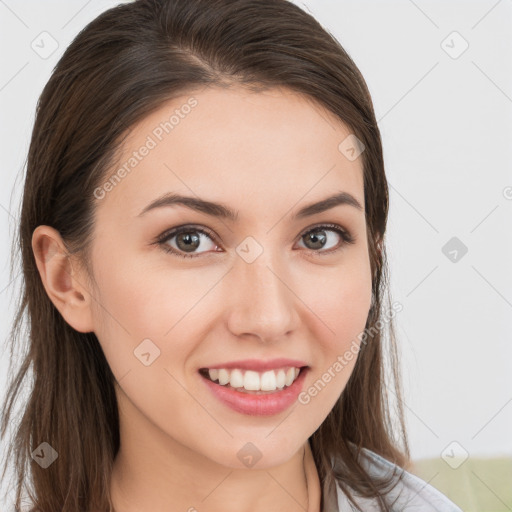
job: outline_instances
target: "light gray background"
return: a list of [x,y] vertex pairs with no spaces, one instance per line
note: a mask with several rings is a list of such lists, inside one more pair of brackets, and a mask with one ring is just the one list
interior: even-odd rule
[[[450,446],[457,454],[473,456],[512,455],[512,275],[509,268],[512,260],[512,1],[411,1],[316,0],[296,3],[312,13],[344,46],[364,75],[372,95],[383,139],[388,178],[391,189],[391,207],[388,238],[393,297],[404,306],[396,318],[402,353],[406,408],[413,459],[442,456]],[[91,20],[118,1],[28,1],[0,0],[1,67],[0,86],[2,181],[0,192],[0,225],[4,242],[0,248],[3,269],[0,279],[1,336],[4,340],[13,315],[12,300],[19,278],[11,282],[8,271],[10,245],[15,228],[22,183],[21,177],[38,97],[54,66],[73,37]],[[59,43],[56,51],[44,60],[30,46],[45,30]],[[455,236],[469,251],[452,262],[441,250]],[[8,362],[5,353],[0,361],[2,396]]]

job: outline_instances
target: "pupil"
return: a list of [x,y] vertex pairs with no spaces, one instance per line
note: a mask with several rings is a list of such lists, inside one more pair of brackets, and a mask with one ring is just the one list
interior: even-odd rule
[[[187,252],[191,252],[198,247],[199,243],[199,236],[195,235],[191,235],[190,233],[181,233],[177,238],[177,244],[179,248]],[[184,242],[185,246],[180,248],[180,242]]]
[[316,234],[310,234],[309,237],[310,239],[313,243],[313,248],[321,248],[325,245],[326,239],[325,231],[318,231],[315,233],[320,233],[320,235]]

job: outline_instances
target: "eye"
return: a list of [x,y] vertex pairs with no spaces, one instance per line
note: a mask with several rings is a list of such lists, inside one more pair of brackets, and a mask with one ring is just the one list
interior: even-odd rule
[[[206,238],[213,242],[213,234],[206,230],[205,229],[192,226],[181,226],[163,234],[158,240],[157,243],[166,251],[185,258],[193,258],[198,252],[194,252],[201,244],[202,239]],[[170,241],[176,237],[175,245],[167,243]],[[214,249],[218,247],[214,244],[213,244]],[[194,253],[192,254],[185,254],[187,253]]]
[[[351,244],[355,243],[355,238],[346,230],[335,224],[328,224],[324,225],[320,225],[308,230],[300,237],[301,241],[304,240],[310,245],[305,247],[315,253],[326,253],[331,254],[342,248],[345,244]],[[336,236],[328,235],[329,232],[334,234],[342,240],[336,244]],[[323,250],[319,251],[318,249],[330,249],[333,243],[336,246],[334,250]]]
[[[215,235],[210,231],[202,227],[196,227],[192,225],[185,225],[173,229],[162,234],[155,243],[161,246],[165,251],[184,258],[194,258],[202,253],[196,251],[201,244],[202,239],[210,240],[211,247],[202,252],[208,252],[213,249],[216,252],[222,252],[214,241]],[[355,243],[355,238],[346,230],[335,224],[326,224],[313,227],[309,229],[300,236],[301,242],[304,238],[309,246],[305,246],[310,252],[319,254],[324,253],[332,254],[347,244],[351,244]],[[327,245],[327,249],[331,249],[333,237],[336,248],[332,250],[323,250]],[[333,233],[342,240],[336,244],[336,236],[329,236],[328,233]],[[169,243],[175,239],[174,243]]]

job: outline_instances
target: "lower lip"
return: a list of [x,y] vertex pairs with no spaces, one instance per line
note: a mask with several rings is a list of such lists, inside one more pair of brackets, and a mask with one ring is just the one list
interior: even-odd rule
[[305,376],[307,372],[307,368],[303,368],[295,381],[289,387],[266,394],[254,394],[237,391],[235,389],[218,384],[201,375],[201,378],[217,398],[232,409],[243,414],[257,416],[269,416],[278,414],[289,408],[297,399],[302,389]]

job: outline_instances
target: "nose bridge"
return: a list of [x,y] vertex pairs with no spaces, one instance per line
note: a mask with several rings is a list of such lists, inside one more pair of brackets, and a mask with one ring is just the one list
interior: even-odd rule
[[280,259],[267,248],[251,263],[241,257],[236,261],[234,272],[232,272],[233,299],[231,303],[232,307],[229,319],[229,326],[234,334],[253,334],[266,341],[283,336],[294,328],[297,315],[295,308],[295,298],[287,283],[289,274],[286,270],[286,266],[280,263]]

